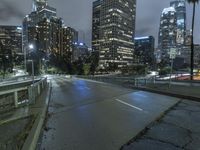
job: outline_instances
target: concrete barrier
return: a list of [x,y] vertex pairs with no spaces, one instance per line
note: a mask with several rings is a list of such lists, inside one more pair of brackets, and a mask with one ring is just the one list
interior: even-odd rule
[[[36,99],[46,87],[47,83],[47,79],[45,78],[44,78],[33,84],[30,83],[29,85],[22,83],[26,86],[21,87],[23,86],[20,83],[18,88],[17,89],[17,84],[12,84],[11,86],[16,88],[12,88],[8,90],[6,87],[5,90],[1,90],[0,93],[0,113],[2,113],[18,107],[26,105],[33,104],[35,103]],[[8,85],[5,86],[8,87]]]

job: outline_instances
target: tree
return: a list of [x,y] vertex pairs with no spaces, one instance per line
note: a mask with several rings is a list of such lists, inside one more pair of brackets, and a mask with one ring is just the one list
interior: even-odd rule
[[191,66],[190,75],[191,75],[190,79],[193,80],[193,76],[194,62],[194,22],[195,18],[196,4],[200,1],[198,0],[187,0],[188,3],[192,3],[193,5],[193,9],[192,24],[192,28],[191,43]]

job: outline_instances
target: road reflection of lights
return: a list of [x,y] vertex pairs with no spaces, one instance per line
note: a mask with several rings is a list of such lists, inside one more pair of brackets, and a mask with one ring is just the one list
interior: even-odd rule
[[146,95],[142,93],[137,92],[133,94],[136,96],[143,97],[143,98],[147,98],[147,96]]
[[82,95],[80,96],[86,96],[90,94],[91,94],[90,89],[87,84],[86,81],[82,80],[75,80],[77,81],[73,82],[74,88],[75,91],[76,89],[78,93]]

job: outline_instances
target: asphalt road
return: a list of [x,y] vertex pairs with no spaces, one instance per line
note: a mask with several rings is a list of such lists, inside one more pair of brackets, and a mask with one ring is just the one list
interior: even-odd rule
[[46,127],[41,136],[38,149],[47,150],[117,150],[146,127],[150,123],[160,116],[165,111],[176,103],[179,99],[161,95],[140,91],[132,90],[109,84],[86,80],[76,79],[75,78],[69,79],[63,77],[53,76],[51,79],[53,88],[52,89],[52,94],[49,107],[49,117],[46,124]]

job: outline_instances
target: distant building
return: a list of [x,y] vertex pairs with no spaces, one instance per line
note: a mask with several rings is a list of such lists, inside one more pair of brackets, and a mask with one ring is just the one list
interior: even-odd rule
[[12,72],[13,67],[14,65],[18,65],[22,63],[21,58],[23,58],[22,49],[22,30],[21,26],[0,26],[0,71],[7,71]]
[[185,0],[172,0],[170,3],[170,7],[164,9],[161,16],[160,23],[158,46],[158,47],[162,52],[162,59],[165,59],[169,64],[170,60],[169,57],[170,49],[172,48],[176,49],[176,57],[174,61],[174,67],[179,68],[188,62],[188,49],[186,45],[187,41],[186,24],[186,4]]
[[160,63],[162,60],[162,53],[160,49],[156,48],[154,54],[156,60],[156,64]]
[[75,43],[75,49],[73,53],[73,61],[78,61],[76,60],[82,59],[83,61],[83,59],[88,57],[90,53],[89,50],[88,46],[84,43]]
[[[27,50],[28,44],[29,46],[30,41],[28,41],[29,37],[28,36],[28,30],[30,27],[34,27],[38,26],[38,24],[42,22],[46,19],[46,21],[50,21],[52,17],[53,18],[57,18],[56,15],[56,9],[51,7],[48,5],[46,0],[33,0],[33,8],[31,14],[28,15],[24,18],[23,23],[23,49],[26,50]],[[50,32],[51,32],[50,28],[49,31]]]
[[181,48],[185,43],[186,27],[186,4],[185,0],[174,0],[170,2],[170,7],[174,7],[176,12],[176,17],[177,31],[177,35],[176,40],[177,46]]
[[200,66],[200,44],[195,44],[194,47],[194,64],[196,68],[199,68]]
[[138,57],[139,61],[139,64],[144,64],[149,66],[152,67],[155,65],[155,59],[154,55],[155,45],[155,40],[153,36],[149,36],[145,37],[137,37],[133,40],[135,40],[135,52],[134,54]]
[[6,49],[10,49],[12,52],[13,53],[22,53],[22,27],[20,26],[0,26],[0,40],[4,45]]
[[134,44],[133,40],[135,29],[135,22],[136,4],[136,0],[99,0],[93,3],[93,32],[92,36],[93,40],[92,45],[93,50],[99,51],[99,67],[102,69],[111,68],[115,67],[117,71],[122,68],[132,64],[133,62]]
[[181,55],[184,59],[184,61],[186,64],[190,64],[191,49],[191,33],[192,35],[191,30],[186,30],[185,41],[185,46],[183,48]]
[[63,57],[66,59],[70,59],[66,61],[71,61],[72,59],[72,52],[74,48],[74,44],[73,43],[78,41],[78,32],[76,31],[72,28],[68,27],[66,28],[62,19],[63,18],[58,18],[56,14],[56,9],[48,5],[47,0],[34,0],[33,3],[33,8],[31,14],[28,15],[24,18],[23,23],[23,45],[24,51],[28,51],[28,45],[33,44],[35,45],[36,49],[42,52],[46,53],[47,57],[48,56],[52,54],[57,57]]
[[94,2],[93,3],[93,8],[92,23],[92,50],[95,51],[100,51],[100,12],[101,10],[102,0],[98,0]]
[[45,7],[43,6],[47,6],[47,0],[33,0],[32,11],[37,11],[42,9],[43,8]]
[[61,36],[61,44],[62,42],[61,47],[62,51],[61,56],[65,57],[63,58],[71,61],[73,61],[73,54],[76,50],[76,44],[78,41],[78,32],[74,29],[70,27],[64,27],[63,29],[62,27]]
[[162,57],[165,58],[169,57],[169,54],[170,48],[176,48],[177,44],[176,40],[177,36],[177,18],[176,11],[174,7],[168,7],[170,8],[165,8],[162,12],[162,14],[160,20],[160,24],[158,40],[158,47],[162,52]]

